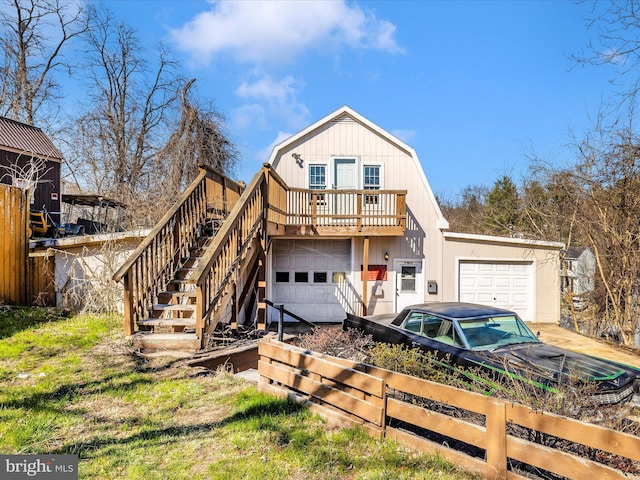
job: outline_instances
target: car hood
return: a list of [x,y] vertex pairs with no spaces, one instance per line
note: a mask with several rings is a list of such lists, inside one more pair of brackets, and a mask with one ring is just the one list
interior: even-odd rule
[[509,371],[517,370],[524,373],[530,373],[534,377],[546,383],[555,383],[569,379],[584,381],[597,382],[599,388],[609,389],[618,388],[640,377],[640,369],[605,360],[542,343],[529,343],[502,347],[488,354],[495,360],[502,363]]

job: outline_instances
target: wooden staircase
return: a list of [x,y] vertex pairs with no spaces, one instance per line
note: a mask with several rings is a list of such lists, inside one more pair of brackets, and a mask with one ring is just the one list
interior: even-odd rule
[[157,297],[158,303],[153,304],[149,311],[150,317],[137,320],[138,331],[132,336],[132,344],[147,351],[173,351],[191,353],[199,349],[201,343],[196,333],[196,292],[195,285],[192,281],[194,272],[198,266],[206,250],[211,244],[222,223],[224,214],[219,211],[205,221],[205,227],[201,228],[194,244],[188,247],[189,255],[181,259],[172,279],[168,282],[167,290],[158,293]]
[[206,348],[215,336],[214,331],[221,322],[228,323],[231,328],[237,328],[239,318],[251,318],[265,327],[264,313],[255,316],[256,306],[264,296],[264,270],[265,192],[267,187],[268,169],[264,168],[257,174],[247,188],[206,167],[202,167],[198,177],[116,273],[113,278],[124,283],[124,329],[134,346],[149,351],[177,352],[191,354]]

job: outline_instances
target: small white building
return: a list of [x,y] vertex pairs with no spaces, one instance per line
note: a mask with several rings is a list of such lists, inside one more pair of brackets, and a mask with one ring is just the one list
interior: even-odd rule
[[[469,301],[515,310],[525,320],[531,322],[558,322],[560,314],[560,243],[454,233],[448,231],[449,226],[438,205],[416,152],[413,148],[347,106],[343,106],[273,148],[269,161],[273,170],[292,188],[316,190],[365,190],[406,191],[406,228],[403,235],[365,234],[306,235],[286,229],[270,237],[272,242],[267,261],[267,298],[311,321],[342,321],[346,311],[371,314],[396,312],[409,305],[435,301]],[[366,211],[384,210],[387,197],[373,194],[362,199]],[[339,199],[319,196],[314,202],[314,209],[340,210]],[[362,270],[368,271],[366,282]]]
[[582,246],[571,246],[567,250],[564,256],[561,274],[562,282],[562,291],[563,295],[570,295],[578,299],[593,291],[595,287],[595,283],[596,265],[595,256],[589,247]]

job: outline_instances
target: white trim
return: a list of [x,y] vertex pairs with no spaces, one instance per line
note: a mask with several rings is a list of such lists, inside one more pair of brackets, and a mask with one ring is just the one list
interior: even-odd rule
[[[398,313],[398,297],[399,287],[397,283],[398,281],[398,273],[397,266],[403,263],[419,264],[421,271],[419,272],[422,277],[422,285],[419,293],[420,297],[419,301],[415,302],[417,304],[424,303],[426,296],[426,278],[425,259],[415,258],[408,258],[400,257],[398,258],[393,258],[392,264],[393,268],[393,274],[394,278],[393,283],[393,292],[394,298],[393,305],[394,313]],[[415,275],[419,275],[417,271]]]
[[325,189],[330,189],[330,173],[329,162],[325,161],[319,161],[315,162],[305,163],[306,185],[306,189],[311,189],[310,180],[310,166],[325,166]]
[[354,164],[356,179],[356,184],[355,189],[359,189],[361,184],[360,168],[360,157],[355,155],[331,155],[330,160],[331,170],[331,174],[330,176],[331,180],[328,184],[327,189],[336,189],[336,160],[353,160]]
[[355,120],[363,124],[370,129],[394,144],[400,149],[405,151],[410,155],[414,162],[415,167],[419,174],[428,197],[435,210],[438,220],[437,225],[439,229],[444,230],[449,229],[449,223],[444,217],[434,195],[417,154],[414,149],[393,135],[345,105],[338,109],[273,147],[268,163],[276,167],[274,163],[278,157],[279,153],[287,146],[299,140],[311,132],[345,114],[349,115]]
[[443,232],[443,238],[446,240],[450,239],[455,240],[465,240],[480,243],[497,243],[536,247],[543,247],[554,249],[565,249],[565,244],[561,242],[555,242],[521,238],[517,238],[494,236],[473,234],[449,232]]

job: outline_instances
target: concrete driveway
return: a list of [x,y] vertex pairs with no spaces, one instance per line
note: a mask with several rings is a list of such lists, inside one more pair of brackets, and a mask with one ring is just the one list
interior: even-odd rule
[[607,359],[640,368],[640,352],[634,352],[628,349],[612,345],[603,341],[591,338],[574,332],[561,327],[555,324],[537,323],[532,323],[528,325],[534,333],[540,333],[539,338],[546,343],[558,346],[566,349],[590,355]]

